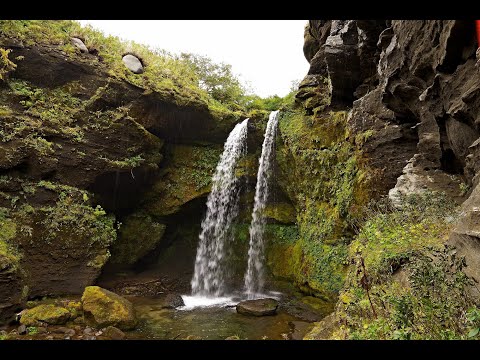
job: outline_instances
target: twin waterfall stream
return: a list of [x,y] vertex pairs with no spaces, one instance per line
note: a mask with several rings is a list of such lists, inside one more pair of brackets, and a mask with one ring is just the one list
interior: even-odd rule
[[[194,273],[191,283],[193,296],[213,298],[227,295],[226,278],[229,273],[228,264],[226,260],[227,249],[233,238],[231,226],[238,213],[239,191],[238,180],[234,173],[238,161],[246,152],[247,127],[249,118],[236,125],[229,135],[225,143],[223,151],[212,180],[212,190],[207,199],[207,211],[201,227],[195,263]],[[249,232],[250,237],[248,254],[247,269],[244,280],[244,292],[248,299],[254,299],[264,289],[264,244],[263,235],[266,221],[263,213],[265,208],[269,193],[269,184],[272,173],[276,129],[278,125],[278,111],[272,111],[267,125],[259,164],[252,217]]]

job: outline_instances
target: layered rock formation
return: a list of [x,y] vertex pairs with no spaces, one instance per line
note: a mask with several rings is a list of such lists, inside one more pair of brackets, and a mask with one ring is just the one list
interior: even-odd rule
[[[131,266],[158,247],[168,226],[171,234],[177,225],[169,217],[181,211],[184,205],[208,193],[212,174],[224,140],[242,114],[210,107],[206,100],[186,86],[161,82],[165,75],[148,72],[148,64],[132,64],[132,55],[124,56],[133,72],[123,67],[121,51],[115,55],[118,59],[106,61],[92,39],[54,33],[63,37],[61,41],[41,37],[35,31],[15,37],[5,35],[10,24],[0,25],[0,47],[10,51],[8,57],[17,64],[0,84],[0,318],[7,321],[26,299],[47,295],[80,294],[86,286],[93,284],[110,258],[111,268],[123,268]],[[46,32],[51,31],[48,24],[28,25],[44,27]]]

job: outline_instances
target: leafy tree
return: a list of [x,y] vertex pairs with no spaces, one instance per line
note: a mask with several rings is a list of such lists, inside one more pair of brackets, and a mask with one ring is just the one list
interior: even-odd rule
[[193,68],[198,77],[199,87],[205,90],[216,100],[225,104],[232,103],[239,104],[245,93],[245,89],[241,84],[238,78],[233,74],[231,65],[223,63],[218,64],[213,62],[209,57],[188,53],[181,53],[180,58]]

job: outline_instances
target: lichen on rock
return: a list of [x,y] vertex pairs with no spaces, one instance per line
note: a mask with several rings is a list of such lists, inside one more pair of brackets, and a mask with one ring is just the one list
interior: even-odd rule
[[133,328],[136,326],[137,322],[133,306],[130,301],[112,292],[97,286],[87,286],[82,296],[82,303],[85,319],[94,325],[99,327],[114,326],[122,330],[128,330]]

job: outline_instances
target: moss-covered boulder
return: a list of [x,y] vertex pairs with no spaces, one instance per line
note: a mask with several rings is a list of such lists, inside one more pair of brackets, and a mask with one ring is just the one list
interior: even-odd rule
[[29,326],[38,326],[44,324],[54,325],[58,325],[65,324],[69,320],[71,316],[70,311],[62,307],[56,306],[52,304],[43,304],[30,309],[28,309],[23,311],[20,319],[20,323]]
[[85,320],[98,327],[113,326],[120,328],[118,329],[127,330],[132,329],[136,326],[137,322],[134,309],[132,303],[126,299],[112,292],[97,286],[90,286],[85,288],[85,290],[82,296],[82,301]]

